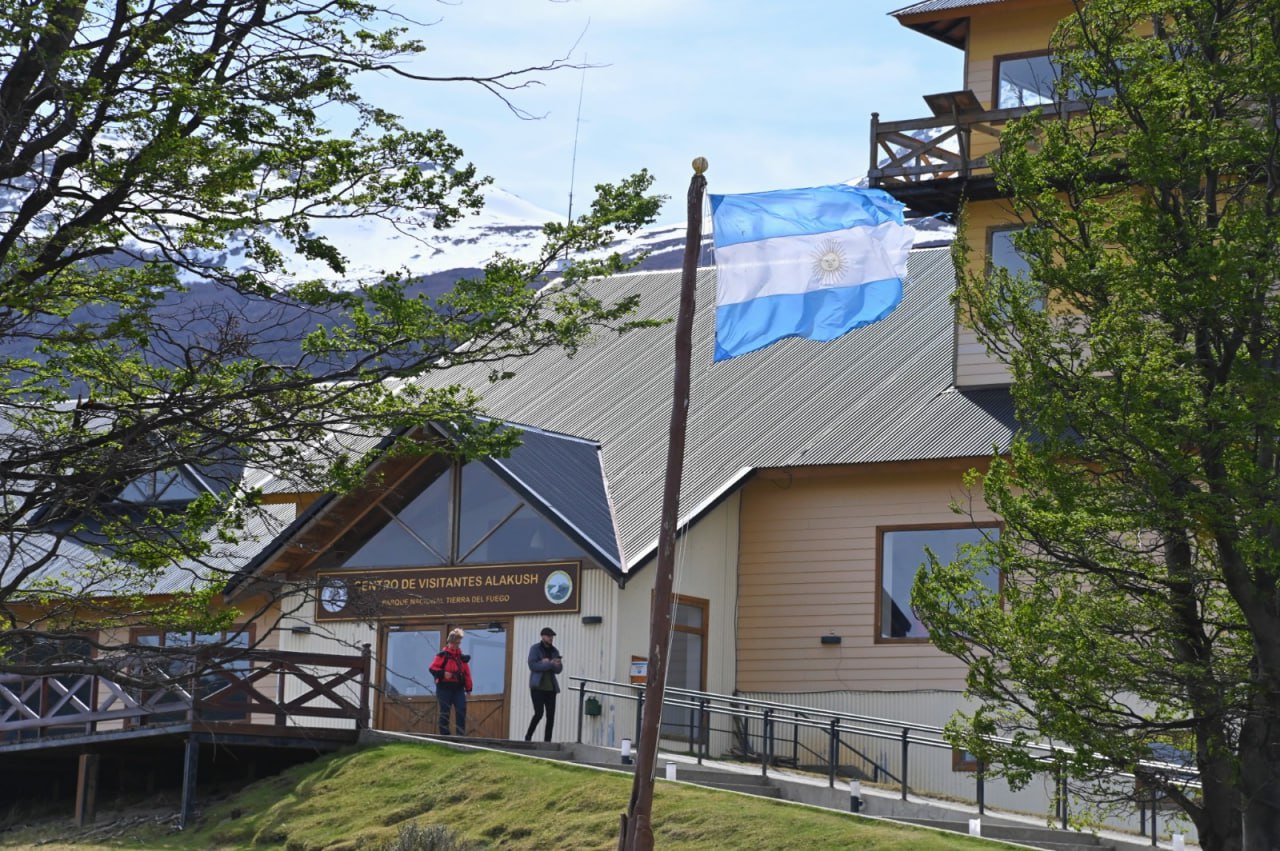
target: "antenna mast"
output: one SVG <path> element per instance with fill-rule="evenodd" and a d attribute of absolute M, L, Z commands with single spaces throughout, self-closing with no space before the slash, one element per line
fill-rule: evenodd
<path fill-rule="evenodd" d="M 587 58 L 584 53 L 579 98 L 575 123 L 575 128 L 571 164 L 571 170 L 568 203 L 568 223 L 572 224 L 573 198 L 576 175 L 576 162 L 583 101 L 583 94 L 585 87 L 586 62 Z"/>

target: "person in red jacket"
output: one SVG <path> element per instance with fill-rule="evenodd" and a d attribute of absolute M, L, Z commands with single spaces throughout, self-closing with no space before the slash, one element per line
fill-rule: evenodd
<path fill-rule="evenodd" d="M 439 710 L 439 734 L 449 735 L 451 709 L 455 720 L 454 735 L 465 736 L 466 720 L 466 696 L 472 692 L 472 680 L 469 664 L 469 656 L 461 652 L 461 642 L 464 634 L 461 629 L 453 629 L 448 636 L 446 645 L 435 657 L 430 666 L 430 670 L 436 682 L 436 694 Z"/>

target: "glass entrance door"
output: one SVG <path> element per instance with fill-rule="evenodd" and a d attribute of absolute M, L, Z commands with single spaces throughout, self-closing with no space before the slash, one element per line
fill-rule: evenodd
<path fill-rule="evenodd" d="M 507 683 L 507 670 L 509 661 L 508 642 L 509 631 L 505 624 L 492 624 L 483 629 L 470 629 L 465 632 L 462 644 L 463 653 L 471 655 L 470 663 L 474 689 L 468 700 L 468 735 L 495 738 L 508 738 Z"/>
<path fill-rule="evenodd" d="M 494 623 L 478 627 L 470 624 L 394 625 L 383 626 L 381 677 L 381 697 L 379 702 L 378 725 L 382 729 L 423 734 L 438 733 L 438 711 L 434 681 L 428 669 L 444 643 L 444 638 L 453 627 L 460 626 L 464 629 L 462 652 L 469 655 L 474 689 L 468 699 L 467 736 L 504 738 L 508 736 L 507 688 L 509 656 L 509 630 L 506 623 Z"/>

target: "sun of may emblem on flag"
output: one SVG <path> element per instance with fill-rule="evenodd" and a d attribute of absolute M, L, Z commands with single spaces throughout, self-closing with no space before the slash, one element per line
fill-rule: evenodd
<path fill-rule="evenodd" d="M 717 290 L 715 361 L 721 361 L 754 351 L 788 336 L 827 342 L 888 315 L 900 301 L 914 230 L 904 225 L 903 206 L 885 191 L 842 185 L 735 195 L 711 195 Z"/>
<path fill-rule="evenodd" d="M 827 240 L 820 244 L 814 253 L 813 274 L 823 285 L 832 285 L 841 281 L 848 269 L 848 258 L 841 243 L 835 240 Z"/>

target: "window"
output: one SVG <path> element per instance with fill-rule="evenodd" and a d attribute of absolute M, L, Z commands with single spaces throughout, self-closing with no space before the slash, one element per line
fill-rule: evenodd
<path fill-rule="evenodd" d="M 1024 228 L 1018 227 L 991 228 L 988 233 L 988 264 L 991 269 L 1004 269 L 1015 279 L 1030 280 L 1030 266 L 1027 260 L 1019 251 L 1014 243 L 1015 237 Z M 1030 300 L 1031 307 L 1037 311 L 1044 311 L 1046 301 L 1042 294 Z"/>
<path fill-rule="evenodd" d="M 1058 67 L 1048 54 L 997 58 L 997 78 L 996 105 L 998 109 L 1036 106 L 1051 103 L 1057 100 L 1054 89 L 1060 76 Z"/>
<path fill-rule="evenodd" d="M 1014 108 L 1027 108 L 1061 101 L 1057 90 L 1062 74 L 1062 66 L 1047 53 L 1015 55 L 996 58 L 996 85 L 995 100 L 997 109 Z M 1076 101 L 1085 99 L 1087 95 L 1094 98 L 1113 96 L 1116 91 L 1112 88 L 1095 88 L 1086 86 L 1078 78 L 1070 81 L 1066 100 Z"/>
<path fill-rule="evenodd" d="M 246 629 L 241 631 L 200 634 L 188 631 L 150 632 L 138 632 L 134 634 L 134 643 L 142 647 L 183 648 L 222 644 L 229 653 L 239 649 L 248 649 L 252 644 L 250 632 Z M 228 680 L 222 675 L 212 670 L 200 675 L 195 687 L 199 698 L 206 698 L 228 687 Z M 169 658 L 167 673 L 168 677 L 178 678 L 195 665 L 195 658 L 179 656 Z M 218 666 L 221 671 L 234 672 L 238 678 L 249 674 L 252 665 L 248 659 L 231 659 Z M 216 711 L 205 710 L 200 714 L 203 720 L 234 720 L 243 718 L 245 713 L 235 710 Z M 231 696 L 231 704 L 249 704 L 247 695 L 236 693 Z M 182 714 L 167 713 L 153 716 L 150 720 L 172 720 Z"/>
<path fill-rule="evenodd" d="M 400 488 L 368 512 L 333 550 L 347 568 L 412 567 L 458 564 L 496 564 L 583 558 L 584 552 L 486 466 L 477 460 L 460 466 L 431 459 Z"/>
<path fill-rule="evenodd" d="M 989 233 L 989 245 L 988 258 L 991 267 L 1007 270 L 1014 277 L 1025 277 L 1030 275 L 1029 263 L 1018 251 L 1014 244 L 1014 237 L 1022 228 L 1008 228 L 992 229 Z"/>
<path fill-rule="evenodd" d="M 673 630 L 667 674 L 667 682 L 670 687 L 698 691 L 705 690 L 705 677 L 709 600 L 678 596 L 673 615 Z M 662 713 L 662 736 L 670 738 L 687 740 L 692 743 L 701 740 L 703 729 L 699 714 L 695 708 L 667 706 Z"/>
<path fill-rule="evenodd" d="M 928 640 L 928 632 L 916 617 L 910 606 L 910 595 L 917 574 L 928 561 L 930 552 L 944 563 L 955 560 L 960 554 L 962 547 L 976 545 L 999 534 L 996 527 L 940 526 L 880 530 L 879 538 L 879 587 L 876 641 L 905 639 Z M 993 572 L 981 577 L 984 585 L 998 591 L 998 575 Z"/>

